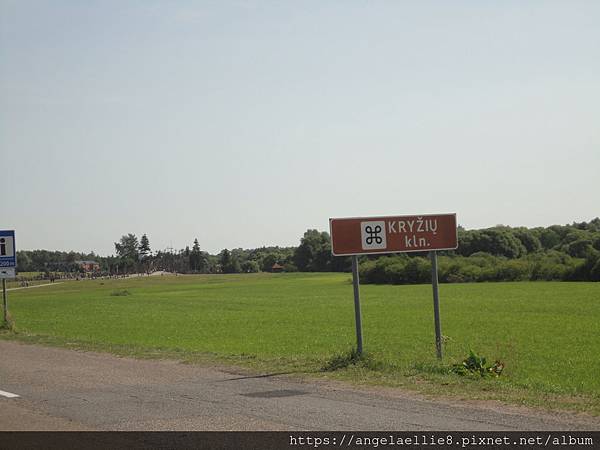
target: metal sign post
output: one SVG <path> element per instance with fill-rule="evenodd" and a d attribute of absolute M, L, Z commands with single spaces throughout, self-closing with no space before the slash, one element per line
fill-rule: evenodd
<path fill-rule="evenodd" d="M 429 252 L 432 264 L 432 282 L 434 302 L 434 313 L 437 357 L 442 359 L 442 341 L 439 306 L 437 256 L 436 250 L 454 250 L 458 247 L 456 214 L 436 214 L 434 215 L 405 216 L 354 217 L 350 218 L 330 218 L 330 230 L 332 254 L 336 256 L 352 256 L 352 265 L 358 354 L 362 354 L 362 339 L 361 316 L 359 294 L 359 281 L 357 255 L 398 253 L 411 252 Z"/>
<path fill-rule="evenodd" d="M 354 295 L 355 317 L 356 330 L 357 344 L 357 354 L 362 356 L 363 349 L 362 330 L 361 311 L 360 302 L 359 283 L 358 260 L 357 256 L 353 254 L 352 259 L 352 265 L 353 283 Z"/>
<path fill-rule="evenodd" d="M 6 286 L 6 280 L 4 277 L 2 280 L 3 301 L 3 320 L 6 325 L 8 322 L 8 307 L 7 303 Z"/>
<path fill-rule="evenodd" d="M 436 351 L 438 359 L 442 359 L 442 340 L 441 329 L 440 316 L 439 303 L 438 280 L 437 252 L 435 251 L 430 252 L 430 256 L 432 267 L 432 278 L 433 298 L 434 312 L 435 334 Z"/>

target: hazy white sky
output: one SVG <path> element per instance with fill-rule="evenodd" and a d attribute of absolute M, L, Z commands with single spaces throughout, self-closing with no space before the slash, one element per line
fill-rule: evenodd
<path fill-rule="evenodd" d="M 533 226 L 587 220 L 600 214 L 600 1 L 255 1 L 48 1 L 0 0 L 0 229 L 16 229 L 18 249 L 40 248 L 114 253 L 113 243 L 124 233 L 148 234 L 153 249 L 190 245 L 197 236 L 203 249 L 214 252 L 223 248 L 296 245 L 306 228 L 328 229 L 328 217 L 456 212 L 460 223 L 470 229 L 501 224 Z"/>

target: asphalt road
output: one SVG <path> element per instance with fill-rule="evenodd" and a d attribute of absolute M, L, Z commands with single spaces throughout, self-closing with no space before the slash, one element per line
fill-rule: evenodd
<path fill-rule="evenodd" d="M 236 374 L 234 370 L 210 368 L 170 361 L 135 360 L 107 355 L 0 341 L 0 392 L 0 430 L 315 430 L 469 430 L 600 430 L 600 419 L 579 415 L 542 413 L 525 409 L 494 405 L 426 400 L 414 394 L 390 389 L 358 388 L 343 384 L 318 381 L 300 381 L 284 376 L 252 376 Z M 7 398 L 7 392 L 20 397 Z"/>

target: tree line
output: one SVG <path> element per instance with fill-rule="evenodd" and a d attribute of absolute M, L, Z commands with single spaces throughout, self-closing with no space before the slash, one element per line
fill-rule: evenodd
<path fill-rule="evenodd" d="M 587 222 L 532 228 L 500 226 L 475 230 L 458 229 L 458 250 L 439 252 L 439 277 L 442 282 L 463 282 L 531 280 L 600 281 L 600 217 Z M 102 257 L 91 253 L 62 252 L 41 250 L 17 252 L 18 272 L 71 272 L 82 271 L 79 260 L 93 260 L 99 263 L 101 273 L 113 275 L 160 270 L 182 273 L 237 273 L 270 272 L 275 265 L 288 272 L 349 272 L 351 268 L 350 257 L 332 257 L 329 233 L 312 229 L 305 232 L 297 247 L 263 247 L 255 249 L 225 249 L 214 255 L 202 250 L 197 239 L 183 249 L 171 249 L 152 251 L 149 238 L 145 233 L 139 240 L 132 232 L 122 236 L 115 244 L 115 256 Z M 369 255 L 359 257 L 361 281 L 367 283 L 389 283 L 400 284 L 428 282 L 430 278 L 430 262 L 425 253 L 405 253 L 396 255 Z"/>

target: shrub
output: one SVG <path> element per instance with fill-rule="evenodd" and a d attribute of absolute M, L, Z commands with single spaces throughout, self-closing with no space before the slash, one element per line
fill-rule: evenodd
<path fill-rule="evenodd" d="M 420 257 L 412 257 L 405 268 L 405 276 L 409 283 L 425 283 L 431 281 L 431 263 L 426 258 Z"/>
<path fill-rule="evenodd" d="M 592 280 L 600 282 L 600 252 L 588 246 L 587 258 L 575 258 L 556 250 L 536 252 L 520 258 L 512 259 L 483 252 L 477 252 L 467 257 L 458 255 L 438 257 L 438 279 L 444 283 L 540 280 L 549 281 L 555 280 L 566 281 Z M 428 258 L 417 256 L 388 256 L 363 261 L 360 266 L 361 280 L 365 283 L 390 284 L 404 284 L 429 283 L 431 279 L 431 265 Z"/>
<path fill-rule="evenodd" d="M 498 267 L 496 275 L 498 281 L 521 281 L 530 280 L 533 268 L 532 264 L 529 261 L 522 259 L 517 260 L 511 260 L 503 261 Z"/>

